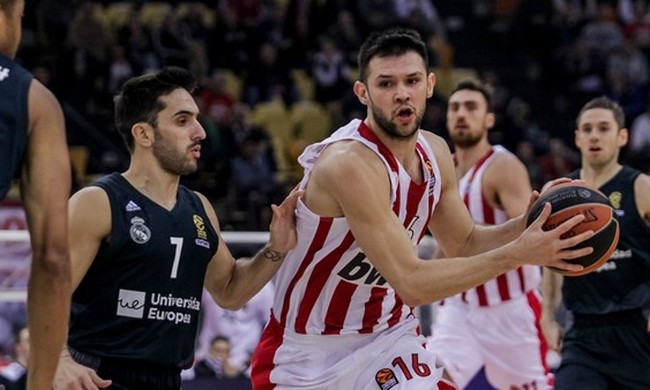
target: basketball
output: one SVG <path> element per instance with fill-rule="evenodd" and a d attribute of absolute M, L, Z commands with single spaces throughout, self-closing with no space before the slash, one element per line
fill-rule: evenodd
<path fill-rule="evenodd" d="M 569 262 L 582 265 L 585 269 L 575 272 L 571 272 L 550 267 L 554 271 L 567 276 L 578 276 L 587 274 L 595 270 L 608 260 L 618 244 L 619 234 L 619 226 L 617 221 L 613 216 L 613 210 L 607 197 L 599 191 L 584 184 L 579 184 L 571 182 L 557 185 L 544 192 L 533 205 L 527 217 L 526 226 L 530 225 L 540 214 L 545 203 L 549 202 L 552 207 L 551 214 L 542 227 L 544 231 L 552 230 L 560 224 L 576 215 L 582 214 L 586 217 L 582 222 L 563 235 L 562 238 L 571 237 L 589 230 L 593 230 L 595 235 L 570 249 L 577 249 L 590 246 L 594 249 L 591 254 L 567 261 Z"/>

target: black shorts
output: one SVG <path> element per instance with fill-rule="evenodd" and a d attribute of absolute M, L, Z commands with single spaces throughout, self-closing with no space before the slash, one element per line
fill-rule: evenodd
<path fill-rule="evenodd" d="M 68 347 L 71 356 L 77 363 L 94 369 L 102 379 L 108 379 L 112 381 L 112 385 L 107 388 L 111 390 L 179 390 L 181 385 L 180 368 L 170 367 L 162 367 L 157 365 L 149 364 L 136 360 L 104 358 L 91 355 Z"/>
<path fill-rule="evenodd" d="M 640 309 L 601 315 L 574 315 L 574 323 L 565 336 L 562 349 L 562 361 L 555 378 L 555 390 L 573 390 L 578 389 L 601 390 L 650 389 L 650 334 L 647 330 L 647 321 Z"/>

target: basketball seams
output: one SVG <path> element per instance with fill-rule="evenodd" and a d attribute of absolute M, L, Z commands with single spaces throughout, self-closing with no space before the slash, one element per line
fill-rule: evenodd
<path fill-rule="evenodd" d="M 539 216 L 546 202 L 551 203 L 552 211 L 542 227 L 545 232 L 553 229 L 576 215 L 585 215 L 585 219 L 561 237 L 564 238 L 577 235 L 589 230 L 594 231 L 594 235 L 588 239 L 570 249 L 577 249 L 591 246 L 594 250 L 589 254 L 576 259 L 567 260 L 567 262 L 583 265 L 583 269 L 576 272 L 571 272 L 550 267 L 554 271 L 566 276 L 581 276 L 594 271 L 609 259 L 617 246 L 620 232 L 618 222 L 615 218 L 609 199 L 601 192 L 584 184 L 578 184 L 571 182 L 555 186 L 544 192 L 535 202 L 530 209 L 527 219 L 527 227 Z"/>

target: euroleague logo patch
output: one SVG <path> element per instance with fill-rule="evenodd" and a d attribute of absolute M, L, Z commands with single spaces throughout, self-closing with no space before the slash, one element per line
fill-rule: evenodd
<path fill-rule="evenodd" d="M 388 390 L 396 386 L 399 382 L 394 373 L 390 368 L 384 368 L 380 370 L 375 374 L 375 379 L 377 384 L 381 390 Z"/>

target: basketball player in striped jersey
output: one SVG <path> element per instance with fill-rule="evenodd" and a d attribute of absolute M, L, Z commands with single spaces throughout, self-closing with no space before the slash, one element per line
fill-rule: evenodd
<path fill-rule="evenodd" d="M 60 351 L 64 343 L 70 303 L 71 281 L 67 228 L 67 200 L 70 195 L 71 183 L 70 159 L 66 142 L 66 132 L 63 112 L 59 103 L 52 93 L 14 60 L 19 47 L 22 33 L 22 19 L 25 8 L 25 0 L 0 0 L 0 200 L 5 198 L 15 177 L 20 176 L 20 194 L 27 218 L 32 254 L 27 301 L 28 323 L 32 347 L 28 369 L 27 389 L 50 389 L 54 377 Z"/>
<path fill-rule="evenodd" d="M 546 206 L 540 218 L 527 229 L 522 217 L 494 227 L 475 226 L 458 194 L 453 164 L 446 142 L 435 134 L 419 130 L 427 99 L 433 94 L 435 76 L 427 70 L 427 48 L 417 32 L 405 28 L 373 33 L 362 45 L 359 55 L 360 79 L 352 87 L 360 102 L 368 107 L 365 120 L 354 119 L 321 142 L 308 146 L 298 160 L 306 170 L 299 186 L 306 191 L 296 207 L 298 243 L 288 254 L 275 279 L 276 293 L 271 317 L 254 355 L 252 366 L 252 381 L 256 390 L 279 389 L 448 389 L 454 386 L 442 381 L 442 370 L 433 352 L 425 350 L 413 308 L 461 292 L 529 262 L 535 264 L 557 264 L 560 268 L 581 269 L 562 260 L 592 252 L 590 248 L 571 250 L 566 249 L 591 236 L 593 231 L 566 240 L 559 237 L 583 218 L 578 216 L 546 233 L 540 227 L 550 212 L 550 205 Z M 416 246 L 428 228 L 432 231 L 447 254 L 453 258 L 425 261 L 417 257 Z"/>
<path fill-rule="evenodd" d="M 538 266 L 524 265 L 452 297 L 441 301 L 428 347 L 439 354 L 451 377 L 459 388 L 465 388 L 484 366 L 488 382 L 497 389 L 547 389 L 547 370 L 545 362 L 546 344 L 539 327 L 541 300 L 538 290 L 541 280 L 541 272 Z M 458 84 L 449 98 L 447 108 L 447 127 L 455 148 L 454 156 L 460 196 L 475 222 L 482 225 L 500 224 L 526 212 L 531 185 L 526 168 L 513 154 L 500 145 L 491 145 L 488 139 L 488 130 L 494 126 L 495 117 L 491 109 L 491 95 L 487 87 L 474 80 L 468 80 Z"/>
<path fill-rule="evenodd" d="M 578 277 L 566 277 L 544 269 L 543 282 L 543 294 L 545 299 L 541 324 L 550 348 L 561 352 L 562 360 L 556 373 L 555 390 L 587 389 L 594 390 L 650 389 L 650 324 L 648 317 L 650 304 L 650 176 L 619 162 L 620 151 L 627 144 L 629 134 L 625 126 L 624 112 L 620 105 L 605 96 L 591 99 L 583 106 L 576 119 L 575 143 L 581 154 L 581 169 L 571 173 L 569 177 L 581 179 L 607 196 L 611 203 L 620 227 L 620 239 L 610 259 L 594 272 Z M 569 329 L 563 329 L 557 321 L 555 312 L 560 302 L 572 313 L 573 321 Z"/>

